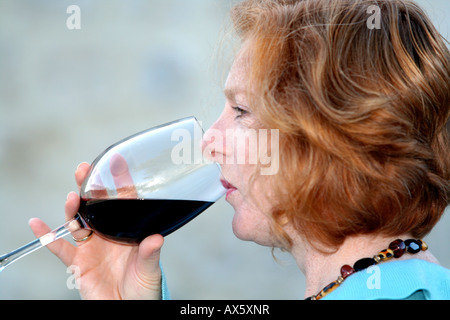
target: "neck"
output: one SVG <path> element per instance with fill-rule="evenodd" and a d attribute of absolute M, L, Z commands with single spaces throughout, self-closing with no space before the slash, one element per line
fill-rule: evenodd
<path fill-rule="evenodd" d="M 398 238 L 405 240 L 412 237 L 405 234 L 394 237 L 386 237 L 378 235 L 366 235 L 354 236 L 347 238 L 337 251 L 330 253 L 323 253 L 318 251 L 307 242 L 302 239 L 297 239 L 292 247 L 290 251 L 306 278 L 306 286 L 305 297 L 316 294 L 325 286 L 335 280 L 340 274 L 340 269 L 343 265 L 347 264 L 351 266 L 359 259 L 367 257 L 372 257 L 380 251 L 388 247 L 389 243 Z M 405 254 L 400 258 L 395 260 L 402 260 L 416 258 L 427 260 L 431 262 L 438 263 L 429 251 L 424 251 L 413 255 Z"/>

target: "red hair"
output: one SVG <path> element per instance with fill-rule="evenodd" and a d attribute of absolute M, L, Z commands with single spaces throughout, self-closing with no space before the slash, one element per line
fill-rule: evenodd
<path fill-rule="evenodd" d="M 442 38 L 423 11 L 411 1 L 395 0 L 289 0 L 247 0 L 232 9 L 233 22 L 238 35 L 251 46 L 247 52 L 249 60 L 248 87 L 250 106 L 264 127 L 280 129 L 280 156 L 279 173 L 274 177 L 273 188 L 275 205 L 271 212 L 275 233 L 289 245 L 291 241 L 282 227 L 289 222 L 311 241 L 333 247 L 339 246 L 350 235 L 380 233 L 391 236 L 407 233 L 419 239 L 427 234 L 439 220 L 449 202 L 450 132 L 449 116 L 450 94 L 450 53 Z M 368 29 L 367 20 L 370 16 L 366 11 L 371 4 L 380 9 L 380 28 Z"/>

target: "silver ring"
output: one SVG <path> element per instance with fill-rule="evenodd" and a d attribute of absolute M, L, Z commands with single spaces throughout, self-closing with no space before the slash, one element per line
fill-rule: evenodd
<path fill-rule="evenodd" d="M 73 240 L 77 242 L 82 242 L 87 240 L 92 236 L 93 232 L 91 229 L 90 232 L 86 237 L 80 239 L 76 239 L 76 238 L 72 236 Z"/>

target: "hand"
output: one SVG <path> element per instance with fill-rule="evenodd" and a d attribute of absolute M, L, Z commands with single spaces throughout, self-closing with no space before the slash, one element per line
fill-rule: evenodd
<path fill-rule="evenodd" d="M 79 274 L 80 295 L 84 299 L 161 299 L 161 272 L 159 264 L 160 250 L 164 241 L 161 235 L 152 235 L 143 240 L 138 246 L 122 245 L 105 240 L 94 233 L 87 241 L 78 243 L 74 247 L 69 241 L 62 239 L 56 241 L 46 246 L 67 266 L 75 266 L 74 270 Z M 118 190 L 120 185 L 130 178 L 127 165 L 117 161 L 115 167 L 111 166 L 111 170 Z M 80 203 L 80 199 L 77 193 L 71 191 L 68 195 L 65 205 L 65 213 L 66 219 L 72 218 L 77 212 Z M 29 223 L 34 234 L 38 237 L 50 231 L 49 227 L 40 219 L 34 218 Z M 81 163 L 74 174 L 79 188 L 89 172 L 89 164 Z M 129 188 L 125 191 L 130 194 Z M 81 238 L 77 233 L 76 238 Z"/>

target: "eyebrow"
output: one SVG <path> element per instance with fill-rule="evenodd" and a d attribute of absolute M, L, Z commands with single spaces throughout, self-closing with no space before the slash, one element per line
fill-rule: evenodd
<path fill-rule="evenodd" d="M 227 98 L 232 101 L 235 101 L 235 97 L 240 94 L 245 94 L 244 90 L 240 89 L 241 88 L 232 87 L 228 87 L 224 89 L 223 92 L 226 98 Z"/>
<path fill-rule="evenodd" d="M 235 94 L 235 90 L 234 90 L 230 88 L 225 88 L 223 91 L 224 94 L 226 98 L 228 98 L 230 100 L 234 100 Z"/>

